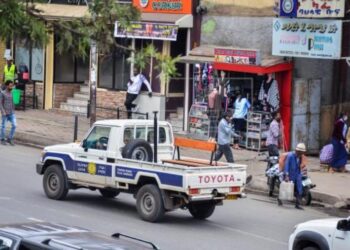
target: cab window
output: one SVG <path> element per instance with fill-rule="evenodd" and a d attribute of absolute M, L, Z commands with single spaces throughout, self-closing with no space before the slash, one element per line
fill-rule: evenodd
<path fill-rule="evenodd" d="M 0 236 L 0 249 L 11 249 L 11 247 L 13 244 L 13 240 L 9 238 L 2 236 Z"/>
<path fill-rule="evenodd" d="M 159 143 L 166 143 L 166 131 L 164 127 L 159 127 L 158 142 Z M 152 144 L 153 142 L 154 144 L 154 131 L 153 127 L 149 127 L 148 129 L 147 136 L 147 141 Z"/>
<path fill-rule="evenodd" d="M 129 143 L 130 141 L 134 139 L 134 127 L 126 127 L 124 131 L 123 140 L 123 141 L 125 145 Z"/>
<path fill-rule="evenodd" d="M 146 138 L 146 127 L 142 126 L 144 127 L 136 127 L 136 134 L 135 139 L 141 139 L 145 140 Z"/>
<path fill-rule="evenodd" d="M 107 150 L 110 132 L 111 129 L 107 127 L 103 127 L 95 126 L 87 138 L 85 143 L 85 147 L 89 149 L 103 150 Z"/>

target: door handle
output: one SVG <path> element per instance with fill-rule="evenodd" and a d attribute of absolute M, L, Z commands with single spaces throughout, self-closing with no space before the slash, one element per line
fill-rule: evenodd
<path fill-rule="evenodd" d="M 345 238 L 337 236 L 336 239 L 345 240 Z"/>
<path fill-rule="evenodd" d="M 104 160 L 104 157 L 98 157 L 99 160 Z"/>
<path fill-rule="evenodd" d="M 81 155 L 77 157 L 82 158 L 86 159 L 87 157 L 88 156 Z"/>

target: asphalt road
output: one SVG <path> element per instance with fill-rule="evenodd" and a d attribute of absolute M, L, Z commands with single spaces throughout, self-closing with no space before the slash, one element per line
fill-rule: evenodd
<path fill-rule="evenodd" d="M 0 224 L 15 223 L 33 221 L 47 221 L 56 222 L 79 226 L 109 234 L 118 232 L 130 235 L 154 242 L 162 249 L 195 249 L 280 250 L 287 249 L 288 238 L 295 224 L 312 219 L 329 217 L 326 213 L 310 208 L 301 211 L 295 210 L 291 203 L 279 208 L 273 200 L 262 196 L 248 195 L 248 198 L 235 201 L 227 202 L 222 206 L 217 208 L 213 216 L 205 221 L 197 221 L 192 218 L 188 211 L 179 210 L 169 213 L 161 223 L 154 224 L 142 221 L 138 216 L 135 205 L 135 201 L 131 195 L 123 194 L 112 200 L 105 200 L 95 191 L 84 190 L 70 191 L 67 201 L 56 201 L 47 199 L 42 188 L 42 176 L 37 175 L 35 171 L 35 164 L 40 156 L 40 150 L 18 145 L 14 147 L 8 146 L 0 146 Z"/>

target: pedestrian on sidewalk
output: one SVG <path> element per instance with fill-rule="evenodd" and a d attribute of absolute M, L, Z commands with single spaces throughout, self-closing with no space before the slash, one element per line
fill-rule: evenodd
<path fill-rule="evenodd" d="M 223 112 L 223 117 L 220 122 L 218 128 L 218 139 L 217 144 L 218 142 L 218 148 L 215 154 L 215 161 L 219 161 L 224 154 L 227 161 L 227 162 L 232 163 L 234 162 L 233 154 L 231 150 L 230 144 L 231 144 L 232 137 L 237 136 L 239 136 L 234 131 L 230 123 L 231 121 L 231 114 L 228 112 Z"/>
<path fill-rule="evenodd" d="M 333 146 L 333 156 L 331 164 L 331 172 L 337 171 L 344 172 L 345 172 L 345 164 L 346 166 L 348 156 L 346 148 L 347 140 L 346 138 L 347 134 L 348 127 L 346 123 L 348 119 L 348 117 L 347 113 L 341 113 L 334 125 L 333 133 L 331 142 Z"/>
<path fill-rule="evenodd" d="M 281 116 L 279 112 L 275 112 L 271 115 L 273 116 L 273 120 L 271 123 L 269 127 L 268 134 L 267 138 L 266 143 L 268 150 L 269 156 L 279 156 L 279 148 L 281 136 L 281 131 L 280 126 Z"/>
<path fill-rule="evenodd" d="M 150 84 L 146 78 L 141 72 L 136 69 L 134 69 L 133 74 L 134 72 L 134 76 L 128 81 L 127 86 L 128 86 L 126 98 L 124 105 L 125 105 L 127 112 L 127 118 L 130 119 L 132 115 L 132 112 L 136 112 L 137 110 L 136 109 L 137 105 L 133 104 L 133 102 L 138 96 L 140 92 L 142 85 L 145 84 L 148 90 L 148 93 L 149 97 L 152 97 L 152 90 Z"/>
<path fill-rule="evenodd" d="M 14 84 L 16 77 L 17 79 L 17 69 L 15 64 L 14 64 L 12 56 L 7 56 L 6 59 L 6 63 L 4 67 L 3 83 L 9 80 L 13 81 Z M 2 87 L 1 89 L 4 90 L 6 87 L 4 83 Z"/>
<path fill-rule="evenodd" d="M 239 134 L 246 131 L 246 117 L 251 106 L 251 105 L 247 98 L 242 95 L 240 91 L 236 91 L 236 99 L 234 103 L 234 108 L 233 121 L 235 129 Z M 236 149 L 240 149 L 238 143 L 235 143 L 234 148 Z"/>
<path fill-rule="evenodd" d="M 302 179 L 302 169 L 303 157 L 306 153 L 306 147 L 304 143 L 298 143 L 295 152 L 289 152 L 286 156 L 284 163 L 283 171 L 284 175 L 284 181 L 288 182 L 291 181 L 294 183 L 294 191 L 296 199 L 295 208 L 298 209 L 303 209 L 300 205 L 303 192 Z M 280 200 L 278 200 L 278 201 L 280 205 L 282 204 Z"/>
<path fill-rule="evenodd" d="M 1 130 L 1 144 L 6 145 L 8 141 L 8 143 L 13 146 L 14 144 L 13 139 L 15 132 L 17 124 L 16 123 L 16 117 L 14 112 L 15 108 L 14 106 L 12 94 L 12 90 L 14 86 L 14 84 L 12 80 L 6 80 L 5 85 L 6 89 L 1 92 L 0 95 L 0 109 L 2 117 Z M 6 123 L 8 120 L 11 124 L 11 128 L 9 136 L 6 142 L 5 133 Z"/>

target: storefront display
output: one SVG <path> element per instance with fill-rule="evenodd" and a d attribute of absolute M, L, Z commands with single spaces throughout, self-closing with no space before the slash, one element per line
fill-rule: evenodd
<path fill-rule="evenodd" d="M 200 64 L 199 63 L 194 65 L 193 74 L 193 103 L 190 110 L 189 115 L 189 130 L 191 134 L 195 137 L 205 140 L 209 138 L 209 118 L 207 114 L 208 110 L 208 96 L 210 92 L 214 89 L 215 85 L 215 78 L 212 64 L 208 63 L 204 63 Z"/>
<path fill-rule="evenodd" d="M 191 106 L 191 108 L 189 114 L 189 130 L 191 134 L 195 138 L 199 139 L 203 139 L 205 140 L 209 138 L 209 124 L 210 122 L 207 113 L 207 104 L 205 103 L 196 103 Z"/>
<path fill-rule="evenodd" d="M 265 112 L 250 112 L 248 113 L 247 122 L 247 131 L 245 137 L 245 148 L 259 151 L 266 150 L 266 141 L 268 133 L 269 125 L 272 120 L 272 118 L 271 113 Z"/>

